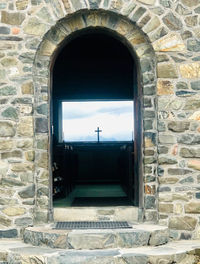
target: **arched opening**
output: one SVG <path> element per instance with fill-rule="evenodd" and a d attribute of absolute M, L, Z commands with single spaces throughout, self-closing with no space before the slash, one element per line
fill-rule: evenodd
<path fill-rule="evenodd" d="M 128 48 L 114 35 L 110 32 L 100 28 L 81 31 L 73 35 L 62 48 L 55 62 L 53 72 L 53 88 L 52 92 L 53 118 L 53 198 L 55 207 L 80 206 L 103 206 L 138 205 L 139 196 L 138 189 L 139 176 L 138 171 L 136 142 L 137 136 L 136 130 L 138 125 L 133 113 L 137 113 L 136 105 L 137 95 L 137 72 L 133 57 Z"/>

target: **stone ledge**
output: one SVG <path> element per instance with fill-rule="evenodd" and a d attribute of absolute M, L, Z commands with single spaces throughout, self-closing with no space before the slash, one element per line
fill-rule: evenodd
<path fill-rule="evenodd" d="M 110 263 L 121 264 L 149 264 L 166 263 L 170 264 L 174 263 L 179 264 L 187 263 L 194 264 L 198 264 L 200 259 L 199 256 L 200 244 L 200 240 L 172 242 L 166 245 L 155 247 L 140 247 L 133 249 L 120 249 L 92 250 L 69 250 L 51 249 L 26 245 L 18 240 L 0 240 L 0 244 L 1 252 L 4 252 L 4 257 L 0 258 L 0 262 L 11 264 L 14 263 L 24 263 L 29 264 L 33 263 L 48 264 L 59 264 L 63 263 L 72 264 L 106 264 Z"/>
<path fill-rule="evenodd" d="M 155 246 L 165 244 L 169 241 L 169 232 L 167 227 L 152 225 L 139 224 L 137 225 L 133 225 L 133 229 L 122 229 L 88 230 L 53 230 L 50 226 L 46 227 L 29 227 L 25 229 L 23 237 L 25 243 L 31 244 L 35 246 L 44 246 L 52 248 L 73 249 L 89 249 L 93 250 L 97 249 L 116 248 L 128 248 L 144 246 Z"/>

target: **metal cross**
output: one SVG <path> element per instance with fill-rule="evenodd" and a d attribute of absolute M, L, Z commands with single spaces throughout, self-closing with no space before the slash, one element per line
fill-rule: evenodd
<path fill-rule="evenodd" d="M 100 132 L 101 132 L 103 131 L 99 129 L 99 127 L 96 128 L 98 129 L 94 131 L 97 133 L 97 140 L 99 143 L 100 140 L 100 136 L 99 138 Z"/>

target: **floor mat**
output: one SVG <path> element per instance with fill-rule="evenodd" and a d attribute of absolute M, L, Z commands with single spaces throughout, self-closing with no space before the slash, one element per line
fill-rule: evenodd
<path fill-rule="evenodd" d="M 82 229 L 110 229 L 129 228 L 133 228 L 125 221 L 82 221 L 78 222 L 74 221 L 76 222 L 58 222 L 56 223 L 54 228 L 53 229 L 63 230 Z"/>

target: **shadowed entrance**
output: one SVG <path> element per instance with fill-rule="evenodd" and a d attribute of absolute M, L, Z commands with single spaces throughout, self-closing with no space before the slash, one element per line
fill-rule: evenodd
<path fill-rule="evenodd" d="M 101 134 L 98 140 L 69 140 L 63 136 L 63 126 L 64 126 L 62 106 L 64 102 L 125 102 L 127 101 L 132 102 L 132 108 L 134 108 L 134 92 L 136 89 L 136 71 L 133 59 L 127 47 L 114 36 L 108 32 L 101 29 L 91 31 L 84 31 L 78 36 L 74 35 L 65 45 L 58 56 L 55 63 L 53 74 L 53 123 L 54 127 L 53 144 L 53 190 L 54 206 L 60 207 L 71 206 L 99 206 L 138 205 L 138 183 L 134 161 L 134 135 L 131 140 L 130 138 L 101 140 Z M 97 138 L 96 131 L 104 130 L 100 127 L 95 127 L 94 134 Z M 81 130 L 78 124 L 76 129 Z"/>

